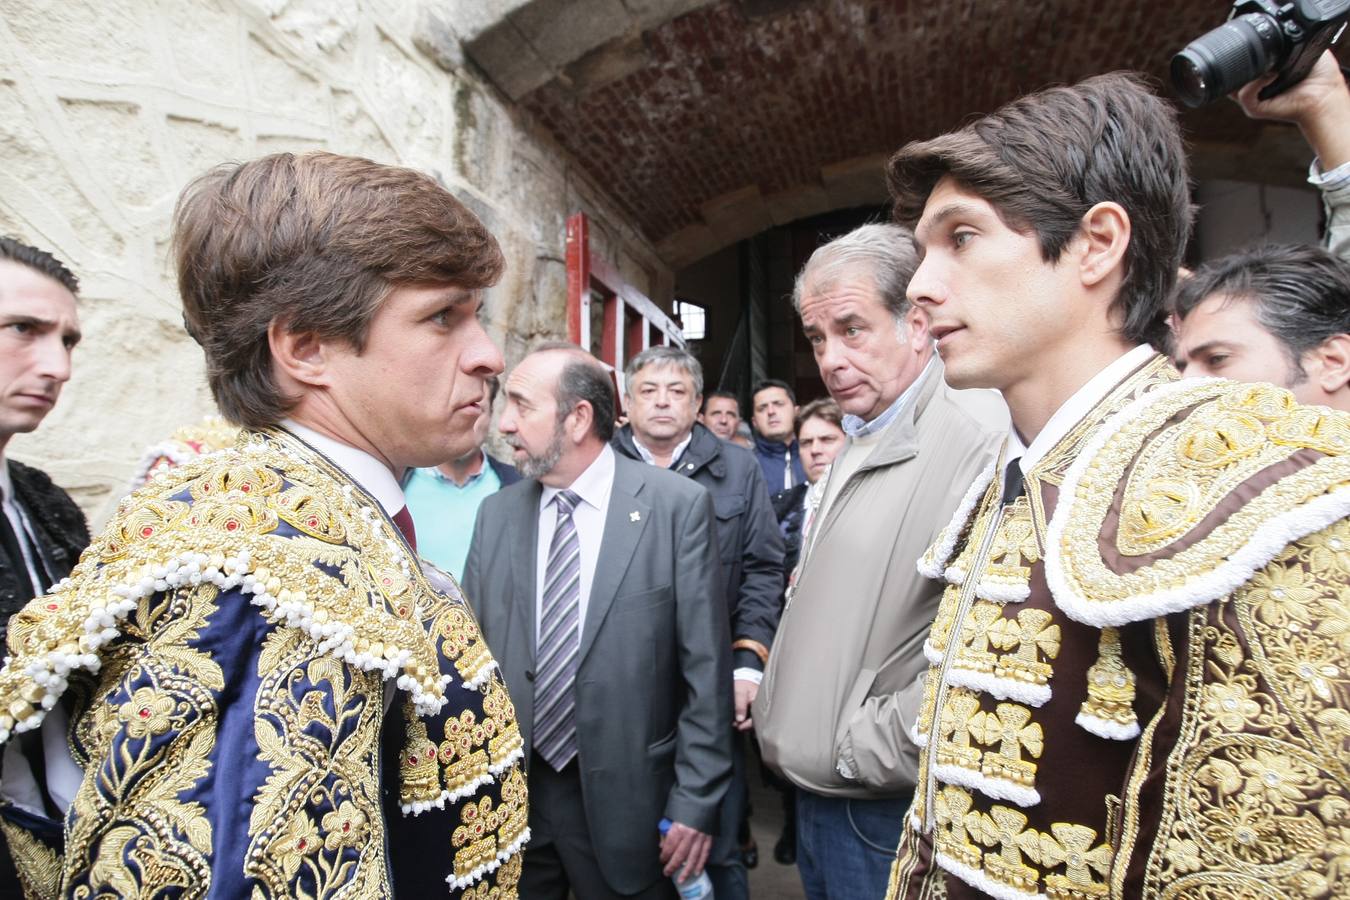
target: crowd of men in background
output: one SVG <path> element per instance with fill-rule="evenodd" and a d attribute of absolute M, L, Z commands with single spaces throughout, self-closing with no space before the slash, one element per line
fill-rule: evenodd
<path fill-rule="evenodd" d="M 1051 543 L 1084 503 L 1083 466 L 1165 397 L 1192 397 L 1162 416 L 1121 465 L 1147 465 L 1171 424 L 1209 415 L 1221 432 L 1243 402 L 1257 404 L 1242 423 L 1292 421 L 1280 440 L 1299 451 L 1245 477 L 1316 482 L 1350 446 L 1345 419 L 1268 396 L 1182 384 L 1148 345 L 1166 345 L 1181 372 L 1283 386 L 1299 404 L 1350 412 L 1350 95 L 1330 54 L 1303 84 L 1269 101 L 1240 95 L 1249 115 L 1297 122 L 1318 156 L 1311 178 L 1328 200 L 1328 246 L 1251 247 L 1176 277 L 1191 211 L 1175 119 L 1138 81 L 1113 75 L 1030 96 L 960 131 L 905 148 L 890 165 L 897 224 L 868 224 L 823 244 L 798 274 L 791 299 L 828 394 L 801 406 L 786 380 L 762 380 L 749 392 L 748 442 L 737 394 L 707 388 L 698 358 L 677 346 L 644 349 L 615 374 L 571 344 L 535 347 L 508 373 L 475 324 L 470 299 L 500 271 L 491 237 L 447 195 L 434 195 L 456 222 L 435 226 L 466 246 L 459 293 L 413 288 L 344 339 L 361 352 L 333 350 L 334 323 L 296 305 L 259 319 L 277 381 L 248 396 L 244 348 L 229 344 L 211 304 L 239 303 L 234 284 L 198 285 L 211 268 L 210 207 L 176 239 L 197 255 L 179 270 L 218 398 L 236 398 L 235 418 L 291 449 L 276 482 L 304 486 L 274 514 L 297 536 L 427 560 L 456 581 L 404 579 L 472 608 L 475 620 L 428 619 L 429 634 L 455 637 L 422 661 L 494 700 L 421 721 L 439 684 L 394 651 L 353 644 L 337 651 L 353 682 L 382 671 L 410 695 L 371 719 L 369 759 L 385 740 L 410 795 L 356 810 L 352 800 L 297 799 L 317 810 L 254 845 L 277 860 L 271 874 L 223 874 L 246 841 L 157 832 L 157 860 L 189 844 L 224 884 L 284 883 L 310 891 L 343 866 L 379 882 L 342 828 L 394 834 L 398 812 L 459 817 L 444 834 L 486 815 L 498 843 L 455 860 L 447 880 L 456 892 L 496 882 L 526 898 L 664 897 L 706 869 L 719 900 L 749 897 L 748 779 L 755 756 L 784 798 L 786 825 L 773 857 L 796 865 L 810 900 L 948 896 L 1053 890 L 1150 896 L 1164 832 L 1170 878 L 1199 877 L 1223 855 L 1167 813 L 1183 785 L 1139 756 L 1181 760 L 1195 711 L 1207 703 L 1230 733 L 1247 730 L 1278 678 L 1241 672 L 1239 645 L 1203 645 L 1232 622 L 1161 618 L 1242 603 L 1244 584 L 1297 584 L 1303 593 L 1253 619 L 1300 634 L 1341 623 L 1345 586 L 1278 568 L 1344 517 L 1331 486 L 1269 513 L 1281 540 L 1240 573 L 1215 560 L 1214 590 L 1191 556 L 1196 581 L 1102 599 L 1091 592 L 1129 567 L 1117 560 L 1090 578 Z M 117 720 L 76 759 L 60 748 L 63 730 L 92 739 L 82 710 L 60 692 L 101 641 L 58 642 L 57 622 L 25 604 L 52 591 L 51 614 L 119 556 L 105 537 L 85 574 L 63 583 L 90 537 L 76 505 L 40 471 L 2 458 L 12 436 L 37 429 L 68 379 L 79 334 L 76 277 L 47 252 L 0 238 L 0 635 L 17 612 L 1 701 L 25 673 L 60 664 L 0 711 L 0 824 L 11 852 L 0 855 L 0 896 L 45 896 L 56 887 L 134 889 L 151 871 L 132 851 L 82 844 L 85 857 L 56 866 L 71 819 L 102 823 L 83 767 L 120 754 L 150 758 L 190 729 L 174 701 L 162 706 L 153 614 L 128 627 L 142 646 L 98 682 Z M 1322 751 L 1343 726 L 1345 681 L 1335 661 L 1312 671 L 1308 718 L 1282 727 L 1303 762 L 1241 750 L 1204 778 L 1226 778 L 1217 805 L 1244 784 L 1298 822 L 1343 818 L 1348 785 Z M 272 622 L 301 622 L 322 653 L 344 640 L 287 588 L 203 553 L 193 572 L 216 571 L 220 587 L 292 605 Z M 440 405 L 375 392 L 361 354 L 388 353 L 418 377 L 441 365 L 460 385 Z M 1172 622 L 1169 643 L 1211 660 L 1198 695 L 1150 658 L 1151 622 Z M 220 191 L 256 182 L 281 196 L 305 171 L 271 157 L 230 170 Z M 320 499 L 329 480 L 372 503 L 359 517 L 388 525 L 371 544 Z M 169 507 L 130 504 L 110 528 L 182 526 Z M 1337 876 L 1311 844 L 1292 890 L 1314 896 Z M 436 458 L 423 435 L 435 415 L 455 423 L 452 458 Z M 242 797 L 194 793 L 217 827 L 255 828 L 220 812 Z M 529 790 L 528 841 L 500 810 L 525 808 L 509 787 L 518 767 Z M 1050 763 L 1091 767 L 1078 748 L 1098 740 L 1103 786 Z M 1104 840 L 1123 803 L 1155 828 Z M 140 600 L 173 594 L 175 563 L 150 574 Z M 500 676 L 464 668 L 478 630 Z M 353 192 L 339 157 L 316 156 L 305 163 Z M 417 861 L 392 849 L 389 878 L 412 888 Z M 402 213 L 392 207 L 335 227 L 381 229 Z M 85 628 L 104 642 L 117 638 L 122 607 Z M 283 650 L 269 646 L 246 690 L 258 692 Z M 280 765 L 283 737 L 238 743 Z M 1246 500 L 1215 494 L 1224 516 L 1242 523 Z M 493 414 L 512 465 L 487 453 Z M 414 259 L 394 284 L 435 282 Z M 991 152 L 991 133 L 1020 137 L 1016 154 Z M 1053 147 L 1043 131 L 1064 120 L 1081 127 Z M 237 473 L 221 475 L 220 490 L 262 489 Z M 1064 173 L 1109 142 L 1090 175 Z M 1139 516 L 1181 515 L 1175 495 Z M 1276 640 L 1247 623 L 1242 646 Z M 337 861 L 305 867 L 316 844 Z M 172 502 L 205 504 L 195 485 Z M 482 733 L 455 754 L 461 728 Z M 1257 553 L 1225 543 L 1223 560 Z"/>

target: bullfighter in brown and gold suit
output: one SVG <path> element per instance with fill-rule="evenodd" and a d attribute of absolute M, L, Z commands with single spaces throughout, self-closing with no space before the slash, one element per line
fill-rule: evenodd
<path fill-rule="evenodd" d="M 1163 334 L 1163 301 L 1172 286 L 1191 218 L 1184 156 L 1173 112 L 1131 76 L 1111 75 L 1025 97 L 957 132 L 903 148 L 889 166 L 898 219 L 915 227 L 925 257 L 910 285 L 910 298 L 927 310 L 953 387 L 998 387 L 1008 401 L 1014 424 L 999 460 L 979 478 L 919 569 L 948 585 L 925 649 L 931 665 L 912 738 L 923 748 L 918 791 L 893 869 L 890 898 L 1320 897 L 1346 894 L 1350 838 L 1350 418 L 1322 407 L 1303 407 L 1282 389 L 1210 379 L 1183 382 L 1154 350 Z"/>

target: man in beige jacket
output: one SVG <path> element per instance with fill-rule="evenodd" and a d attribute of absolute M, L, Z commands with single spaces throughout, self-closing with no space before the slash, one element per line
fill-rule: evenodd
<path fill-rule="evenodd" d="M 989 463 L 1009 424 L 1005 405 L 996 393 L 948 389 L 922 311 L 908 304 L 905 290 L 918 262 L 911 233 L 895 225 L 866 225 L 816 250 L 797 279 L 793 299 L 829 393 L 844 411 L 848 443 L 834 462 L 803 539 L 802 558 L 788 588 L 787 603 L 753 713 L 765 761 L 798 786 L 798 865 L 808 900 L 874 900 L 884 894 L 894 850 L 916 777 L 918 749 L 907 736 L 916 714 L 926 662 L 922 645 L 938 605 L 940 585 L 917 574 L 915 563 L 959 505 L 965 489 Z"/>

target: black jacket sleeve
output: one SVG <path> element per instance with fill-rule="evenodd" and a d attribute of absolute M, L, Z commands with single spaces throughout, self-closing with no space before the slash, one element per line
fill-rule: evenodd
<path fill-rule="evenodd" d="M 732 619 L 733 642 L 741 640 L 753 641 L 767 652 L 770 648 L 781 616 L 781 599 L 783 587 L 784 544 L 766 485 L 758 465 L 742 468 L 747 502 L 744 522 L 741 581 Z M 763 665 L 758 654 L 751 650 L 737 648 L 733 666 L 762 670 Z"/>

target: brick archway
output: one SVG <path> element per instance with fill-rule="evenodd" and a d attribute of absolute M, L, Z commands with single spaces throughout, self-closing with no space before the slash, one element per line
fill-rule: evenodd
<path fill-rule="evenodd" d="M 502 90 L 530 112 L 630 214 L 667 263 L 676 268 L 773 225 L 837 208 L 884 201 L 880 164 L 905 141 L 938 133 L 1030 89 L 1119 68 L 1139 69 L 1162 81 L 1172 53 L 1222 20 L 1228 7 L 1220 0 L 1136 0 L 1128 3 L 1088 4 L 1075 0 L 969 0 L 959 3 L 926 3 L 915 0 L 446 0 L 441 11 L 461 35 L 464 50 Z M 1293 129 L 1248 122 L 1231 103 L 1184 114 L 1198 175 L 1297 185 L 1309 157 Z"/>

